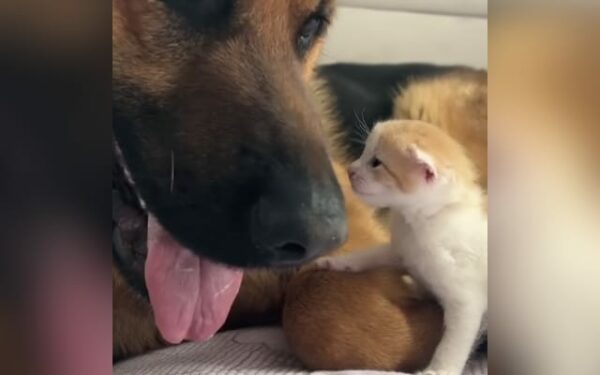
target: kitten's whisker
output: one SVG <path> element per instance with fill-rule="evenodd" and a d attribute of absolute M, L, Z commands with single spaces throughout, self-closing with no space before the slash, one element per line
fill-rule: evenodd
<path fill-rule="evenodd" d="M 361 145 L 365 145 L 366 143 L 364 139 L 363 138 L 359 138 L 353 137 L 349 139 L 351 140 L 351 141 L 355 143 L 357 143 Z"/>
<path fill-rule="evenodd" d="M 369 135 L 367 133 L 366 135 L 364 128 L 363 128 L 360 126 L 357 127 L 353 129 L 354 133 L 355 134 L 361 137 L 365 137 Z"/>
<path fill-rule="evenodd" d="M 363 124 L 362 126 L 361 124 L 362 129 L 361 130 L 361 134 L 365 139 L 369 137 L 370 133 L 369 129 Z"/>
<path fill-rule="evenodd" d="M 366 107 L 365 109 L 364 107 L 361 116 L 362 114 L 362 121 L 364 125 L 367 129 L 368 132 L 370 132 L 370 130 L 367 124 L 364 116 L 365 116 Z"/>
<path fill-rule="evenodd" d="M 362 134 L 360 135 L 367 137 L 368 137 L 369 133 L 368 127 L 365 122 L 361 120 L 361 119 L 358 115 L 358 114 L 355 109 L 354 111 L 355 117 L 356 118 L 358 123 L 358 127 L 356 129 L 361 131 Z"/>
<path fill-rule="evenodd" d="M 358 125 L 359 125 L 358 129 L 361 131 L 362 135 L 368 135 L 368 130 L 364 123 L 362 123 L 359 119 Z"/>

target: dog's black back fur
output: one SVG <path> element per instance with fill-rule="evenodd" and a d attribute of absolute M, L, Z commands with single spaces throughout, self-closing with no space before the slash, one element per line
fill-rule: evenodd
<path fill-rule="evenodd" d="M 356 134 L 360 134 L 358 129 L 359 121 L 364 121 L 370 128 L 378 121 L 387 119 L 392 115 L 393 99 L 411 80 L 432 77 L 463 68 L 458 66 L 444 66 L 420 63 L 410 64 L 381 64 L 377 65 L 359 64 L 345 64 L 341 63 L 321 66 L 318 70 L 318 75 L 325 80 L 333 98 L 334 109 L 341 122 L 340 126 L 345 136 L 344 143 L 348 145 L 351 156 L 358 157 L 362 150 L 363 144 L 356 139 Z"/>

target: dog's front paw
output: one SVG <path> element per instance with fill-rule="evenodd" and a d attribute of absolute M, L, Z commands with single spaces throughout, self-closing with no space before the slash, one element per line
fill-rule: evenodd
<path fill-rule="evenodd" d="M 337 271 L 348 271 L 350 272 L 355 271 L 359 271 L 358 267 L 345 259 L 344 257 L 324 257 L 319 259 L 315 262 L 317 267 L 323 269 L 327 269 Z"/>

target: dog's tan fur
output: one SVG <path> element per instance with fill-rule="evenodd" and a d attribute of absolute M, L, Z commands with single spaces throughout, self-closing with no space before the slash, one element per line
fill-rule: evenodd
<path fill-rule="evenodd" d="M 318 271 L 309 266 L 296 273 L 268 271 L 247 271 L 239 294 L 230 314 L 229 326 L 260 323 L 283 317 L 283 326 L 292 349 L 307 366 L 317 369 L 365 368 L 388 369 L 408 369 L 417 368 L 428 361 L 441 334 L 442 313 L 438 306 L 420 292 L 416 286 L 400 282 L 402 274 L 389 270 L 380 270 L 356 275 Z M 184 62 L 196 58 L 189 53 L 187 46 L 157 39 L 156 35 L 172 35 L 161 31 L 175 21 L 158 2 L 113 0 L 113 74 L 123 83 L 130 83 L 159 99 L 169 95 L 175 84 L 193 77 L 192 72 L 183 71 Z M 427 120 L 441 125 L 466 147 L 481 173 L 485 175 L 485 101 L 476 84 L 472 92 L 456 97 L 452 91 L 457 87 L 483 81 L 468 77 L 469 73 L 429 81 L 414 82 L 403 91 L 396 103 L 397 112 L 404 117 Z M 149 304 L 134 294 L 115 268 L 113 274 L 113 341 L 115 357 L 132 356 L 164 345 L 157 332 Z M 326 89 L 317 90 L 319 103 L 323 105 L 326 133 L 329 140 L 335 171 L 344 193 L 349 222 L 349 240 L 337 251 L 344 252 L 365 248 L 386 241 L 389 235 L 376 218 L 374 212 L 353 196 L 345 171 L 348 158 L 334 133 L 339 124 L 329 106 L 330 100 Z M 235 85 L 240 96 L 256 94 L 258 88 L 251 85 L 233 56 L 247 52 L 243 44 L 233 41 L 220 47 L 223 53 L 214 50 L 211 60 L 204 63 L 219 74 L 226 75 Z M 280 0 L 266 0 L 259 2 L 244 2 L 243 16 L 257 18 L 255 25 L 274 25 L 275 29 L 248 31 L 265 36 L 263 50 L 277 55 L 279 49 L 271 36 L 285 31 L 278 22 L 267 21 L 280 12 L 287 11 Z M 311 77 L 322 41 L 318 41 L 306 57 L 302 70 L 305 81 Z M 297 12 L 304 13 L 316 4 L 316 0 L 297 1 Z M 275 77 L 285 77 L 285 67 L 272 67 L 283 70 Z M 267 61 L 273 56 L 261 56 Z M 308 128 L 297 131 L 316 131 Z M 290 96 L 292 102 L 298 99 Z"/>
<path fill-rule="evenodd" d="M 140 87 L 148 93 L 158 97 L 165 96 L 174 86 L 185 61 L 189 59 L 188 52 L 188 46 L 182 45 L 182 41 L 187 39 L 178 37 L 175 27 L 169 29 L 170 23 L 165 21 L 173 18 L 169 13 L 165 5 L 159 2 L 129 1 L 113 0 L 112 24 L 113 68 L 113 79 L 117 79 Z"/>

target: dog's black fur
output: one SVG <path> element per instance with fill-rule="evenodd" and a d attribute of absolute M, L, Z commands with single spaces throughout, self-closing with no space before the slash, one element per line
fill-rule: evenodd
<path fill-rule="evenodd" d="M 187 20 L 189 25 L 198 30 L 205 32 L 217 30 L 226 28 L 230 22 L 234 8 L 235 0 L 162 0 L 179 15 Z"/>
<path fill-rule="evenodd" d="M 429 78 L 465 68 L 461 66 L 445 66 L 421 63 L 405 64 L 380 64 L 374 65 L 342 63 L 322 66 L 318 69 L 318 75 L 326 81 L 329 90 L 333 96 L 333 106 L 339 118 L 342 132 L 345 136 L 343 141 L 352 157 L 357 158 L 361 154 L 364 144 L 355 135 L 360 134 L 359 121 L 363 121 L 369 128 L 379 121 L 389 119 L 392 114 L 393 99 L 412 80 Z"/>

